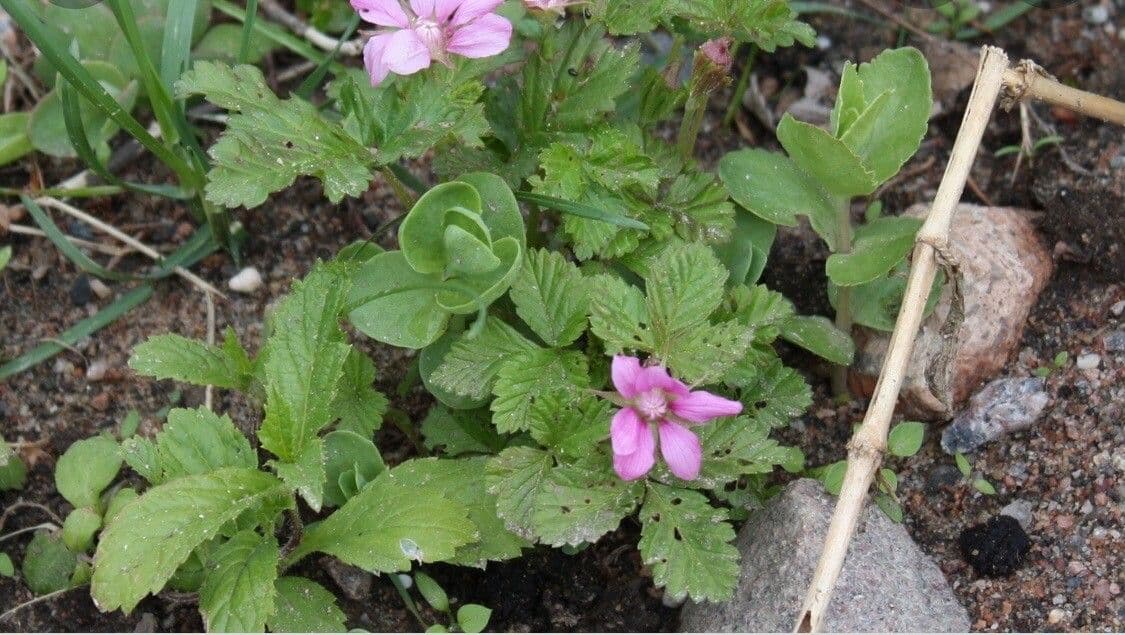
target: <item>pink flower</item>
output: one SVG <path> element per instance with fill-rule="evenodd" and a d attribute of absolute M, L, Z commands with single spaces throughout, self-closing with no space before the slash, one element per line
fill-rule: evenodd
<path fill-rule="evenodd" d="M 409 5 L 403 0 L 351 0 L 351 4 L 364 21 L 386 28 L 369 39 L 364 48 L 364 61 L 373 85 L 381 83 L 390 72 L 406 76 L 429 67 L 433 60 L 449 66 L 451 53 L 469 58 L 489 57 L 504 51 L 510 43 L 513 24 L 493 12 L 503 0 L 409 0 Z"/>
<path fill-rule="evenodd" d="M 614 357 L 611 370 L 612 380 L 624 406 L 613 417 L 610 429 L 615 471 L 624 480 L 634 480 L 645 476 L 655 464 L 656 435 L 658 435 L 661 453 L 673 474 L 685 481 L 698 477 L 702 461 L 702 450 L 699 438 L 686 426 L 705 423 L 717 417 L 733 416 L 742 412 L 742 404 L 704 391 L 692 391 L 684 383 L 671 377 L 666 368 L 659 366 L 642 367 L 638 358 L 618 355 Z"/>

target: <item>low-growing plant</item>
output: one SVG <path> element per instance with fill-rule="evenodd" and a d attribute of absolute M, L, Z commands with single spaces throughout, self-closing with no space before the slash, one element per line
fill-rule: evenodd
<path fill-rule="evenodd" d="M 882 331 L 892 330 L 905 286 L 906 260 L 922 222 L 916 218 L 879 216 L 880 206 L 871 206 L 864 223 L 856 227 L 851 214 L 852 198 L 871 195 L 892 177 L 917 150 L 926 131 L 932 102 L 928 64 L 917 49 L 903 48 L 883 52 L 869 63 L 845 65 L 828 131 L 785 115 L 777 127 L 777 137 L 786 154 L 759 149 L 738 150 L 723 157 L 718 173 L 734 201 L 758 217 L 776 225 L 795 226 L 803 215 L 832 252 L 826 264 L 830 300 L 836 311 L 836 327 L 849 334 L 854 323 Z M 837 393 L 845 391 L 840 372 L 834 382 Z M 937 282 L 930 304 L 936 303 L 941 282 Z"/>

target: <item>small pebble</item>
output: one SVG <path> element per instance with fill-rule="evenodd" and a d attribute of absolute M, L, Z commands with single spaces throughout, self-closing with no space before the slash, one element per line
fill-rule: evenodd
<path fill-rule="evenodd" d="M 1103 340 L 1106 351 L 1115 353 L 1125 351 L 1125 330 L 1116 330 L 1106 335 Z"/>
<path fill-rule="evenodd" d="M 72 304 L 76 306 L 84 306 L 92 300 L 93 294 L 89 277 L 83 273 L 75 279 L 69 291 L 69 297 Z"/>
<path fill-rule="evenodd" d="M 1066 612 L 1062 609 L 1056 608 L 1051 610 L 1048 614 L 1047 620 L 1049 624 L 1057 624 L 1063 621 L 1066 617 Z"/>
<path fill-rule="evenodd" d="M 239 272 L 229 280 L 228 285 L 231 290 L 236 292 L 248 294 L 256 291 L 262 286 L 263 280 L 259 271 L 253 267 L 247 267 Z"/>
<path fill-rule="evenodd" d="M 1066 600 L 1065 596 L 1061 594 L 1056 594 L 1052 599 L 1052 603 L 1057 606 L 1061 606 L 1061 605 L 1065 604 Z"/>
<path fill-rule="evenodd" d="M 1121 316 L 1125 311 L 1125 300 L 1121 300 L 1112 305 L 1111 309 L 1111 313 L 1115 316 Z"/>
<path fill-rule="evenodd" d="M 995 379 L 971 398 L 968 407 L 943 432 L 941 443 L 943 450 L 950 454 L 971 452 L 983 444 L 1008 433 L 1029 427 L 1038 420 L 1050 399 L 1045 390 L 1045 381 L 1041 378 L 1009 378 Z"/>
<path fill-rule="evenodd" d="M 683 605 L 686 598 L 677 599 L 673 597 L 670 594 L 666 593 L 662 596 L 662 604 L 666 607 L 672 609 L 678 608 Z"/>
<path fill-rule="evenodd" d="M 411 589 L 414 583 L 412 576 L 408 574 L 402 573 L 398 573 L 398 578 L 400 582 L 405 589 Z"/>
<path fill-rule="evenodd" d="M 1000 514 L 1012 517 L 1018 521 L 1025 531 L 1031 529 L 1034 505 L 1031 501 L 1020 499 L 1015 499 L 1000 510 Z"/>
<path fill-rule="evenodd" d="M 112 294 L 112 290 L 99 279 L 94 278 L 89 281 L 90 287 L 94 294 L 99 298 L 103 300 L 109 298 Z"/>
<path fill-rule="evenodd" d="M 1079 356 L 1076 361 L 1076 368 L 1083 370 L 1088 370 L 1097 368 L 1100 362 L 1100 356 L 1095 353 L 1088 353 Z"/>
<path fill-rule="evenodd" d="M 1090 514 L 1093 510 L 1093 505 L 1092 501 L 1086 500 L 1079 509 L 1080 513 L 1085 514 Z"/>
<path fill-rule="evenodd" d="M 1088 23 L 1094 25 L 1101 25 L 1108 21 L 1109 17 L 1108 9 L 1104 6 L 1099 4 L 1086 7 L 1082 12 L 1083 19 Z"/>
<path fill-rule="evenodd" d="M 104 379 L 110 366 L 108 362 L 104 360 L 96 360 L 87 367 L 85 376 L 88 381 L 97 382 Z"/>
<path fill-rule="evenodd" d="M 816 38 L 816 45 L 818 49 L 823 51 L 832 48 L 832 40 L 828 37 L 824 35 L 818 35 Z"/>

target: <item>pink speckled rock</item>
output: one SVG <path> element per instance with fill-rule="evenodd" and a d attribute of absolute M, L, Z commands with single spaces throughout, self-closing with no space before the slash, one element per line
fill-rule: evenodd
<path fill-rule="evenodd" d="M 927 385 L 926 372 L 935 362 L 941 349 L 940 329 L 949 312 L 950 294 L 947 288 L 935 312 L 924 321 L 913 351 L 899 402 L 900 408 L 909 416 L 931 419 L 947 419 L 982 384 L 997 375 L 1018 347 L 1028 314 L 1053 273 L 1053 263 L 1049 252 L 1041 243 L 1028 216 L 1028 210 L 960 204 L 954 218 L 950 239 L 952 252 L 959 262 L 963 279 L 965 319 L 958 333 L 951 369 L 950 388 L 954 408 L 947 408 Z M 853 392 L 867 396 L 872 393 L 889 341 L 889 334 L 858 327 L 854 333 L 857 344 L 857 357 L 848 381 Z M 923 219 L 929 208 L 924 205 L 915 205 L 904 214 Z"/>

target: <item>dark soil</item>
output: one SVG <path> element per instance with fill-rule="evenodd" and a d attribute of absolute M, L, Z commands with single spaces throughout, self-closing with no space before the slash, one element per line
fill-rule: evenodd
<path fill-rule="evenodd" d="M 998 488 L 997 496 L 982 496 L 965 483 L 937 444 L 941 424 L 931 424 L 921 453 L 896 462 L 907 528 L 945 572 L 979 630 L 1123 630 L 1125 438 L 1121 425 L 1125 400 L 1125 354 L 1106 350 L 1106 338 L 1124 327 L 1118 306 L 1123 299 L 1122 140 L 1120 129 L 1036 105 L 1037 114 L 1063 136 L 1068 162 L 1052 147 L 1010 179 L 1014 158 L 992 158 L 994 150 L 1020 141 L 1019 116 L 998 114 L 989 129 L 965 201 L 1035 208 L 1046 243 L 1054 246 L 1059 268 L 1029 320 L 1019 355 L 1004 372 L 1024 376 L 1065 350 L 1072 362 L 1047 380 L 1053 400 L 1040 424 L 985 447 L 973 459 L 975 468 Z M 0 494 L 0 507 L 30 500 L 63 517 L 70 508 L 53 490 L 53 462 L 72 442 L 112 428 L 133 408 L 143 415 L 142 433 L 156 430 L 158 410 L 172 404 L 201 405 L 203 391 L 137 377 L 124 365 L 133 347 L 151 335 L 168 332 L 204 338 L 207 312 L 202 295 L 177 278 L 159 283 L 153 300 L 68 351 L 0 384 L 0 422 L 6 441 L 42 442 L 22 449 L 31 469 L 25 490 Z M 576 556 L 539 548 L 512 562 L 491 564 L 486 571 L 440 566 L 427 568 L 457 602 L 478 602 L 494 608 L 490 629 L 513 631 L 664 631 L 677 627 L 677 610 L 666 608 L 635 551 L 637 528 L 629 523 Z M 238 213 L 250 235 L 242 264 L 257 267 L 267 282 L 258 292 L 215 303 L 217 326 L 232 326 L 252 351 L 259 345 L 263 312 L 313 265 L 401 212 L 397 203 L 378 179 L 363 199 L 329 205 L 315 182 L 302 180 L 258 209 Z M 87 294 L 73 265 L 45 240 L 11 235 L 1 239 L 15 246 L 15 257 L 0 279 L 0 359 L 12 358 L 113 301 Z M 1116 32 L 1083 23 L 1080 6 L 1032 12 L 989 38 L 1016 57 L 1030 55 L 1063 80 L 1099 93 L 1122 96 L 1122 42 Z M 191 597 L 164 595 L 147 599 L 130 615 L 99 613 L 83 588 L 22 610 L 0 628 L 30 631 L 194 631 L 203 627 Z M 840 16 L 813 16 L 816 31 L 832 40 L 827 50 L 793 48 L 757 58 L 755 73 L 776 86 L 769 105 L 795 98 L 804 82 L 804 65 L 836 73 L 844 59 L 865 59 L 911 35 Z M 1023 567 L 1009 577 L 980 578 L 962 558 L 956 540 L 963 529 L 985 521 L 1016 499 L 1032 503 L 1031 550 Z M 861 419 L 866 403 L 836 404 L 828 393 L 820 362 L 787 347 L 784 356 L 811 380 L 817 401 L 782 437 L 803 448 L 813 466 L 843 458 L 851 425 Z M 803 313 L 830 314 L 822 272 L 827 252 L 811 232 L 799 229 L 781 232 L 763 281 L 793 299 Z M 881 197 L 889 214 L 933 197 L 968 93 L 962 90 L 935 119 L 919 153 Z M 186 212 L 155 198 L 133 195 L 81 202 L 84 209 L 168 253 L 193 229 Z M 419 630 L 388 580 L 377 577 L 364 597 L 340 599 L 351 626 L 376 631 Z M 722 128 L 718 111 L 706 123 L 699 154 L 710 165 L 727 150 L 748 145 L 778 147 L 771 131 L 742 110 L 731 129 Z M 408 354 L 357 340 L 381 368 L 380 388 L 413 417 L 428 405 L 418 386 L 401 399 L 394 393 L 410 362 Z M 40 177 L 49 184 L 76 172 L 79 165 L 39 158 L 0 170 L 0 186 L 23 187 Z M 220 391 L 214 406 L 250 432 L 260 417 L 252 404 Z M 219 288 L 240 269 L 227 255 L 212 255 L 193 270 Z M 391 425 L 376 440 L 390 463 L 411 456 L 411 443 Z M 0 612 L 33 597 L 20 581 L 0 577 Z M 18 507 L 0 533 L 52 520 L 40 508 Z M 321 562 L 309 560 L 299 570 L 335 590 L 336 584 Z M 1072 360 L 1090 351 L 1101 356 L 1097 369 L 1078 370 Z M 1 545 L 19 565 L 27 541 L 19 537 Z M 165 177 L 134 163 L 127 178 L 157 181 Z M 99 361 L 110 369 L 99 382 L 86 379 L 86 370 Z M 149 263 L 130 255 L 116 267 L 138 272 Z M 129 283 L 107 283 L 115 297 L 129 290 Z M 721 112 L 730 96 L 728 90 L 713 106 Z M 273 64 L 282 69 L 294 60 L 280 56 Z M 866 13 L 859 3 L 844 7 Z"/>

